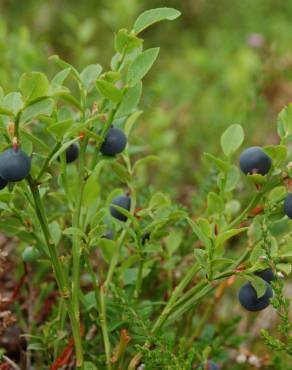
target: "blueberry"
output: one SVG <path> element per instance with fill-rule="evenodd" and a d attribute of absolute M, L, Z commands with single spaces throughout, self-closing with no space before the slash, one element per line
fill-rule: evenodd
<path fill-rule="evenodd" d="M 79 148 L 77 144 L 75 143 L 71 144 L 66 150 L 66 162 L 69 163 L 73 162 L 78 158 L 79 154 Z"/>
<path fill-rule="evenodd" d="M 266 281 L 266 291 L 264 295 L 258 299 L 256 291 L 251 284 L 252 283 L 247 283 L 242 286 L 239 291 L 238 296 L 240 303 L 243 307 L 249 311 L 255 312 L 258 311 L 265 309 L 270 303 L 270 298 L 272 298 L 273 294 L 273 292 L 269 284 Z"/>
<path fill-rule="evenodd" d="M 28 176 L 31 168 L 31 159 L 26 153 L 19 149 L 15 149 L 11 148 L 6 150 L 0 154 L 0 176 L 5 180 L 9 182 L 15 182 L 20 181 Z"/>
<path fill-rule="evenodd" d="M 128 196 L 124 195 L 120 195 L 112 199 L 111 205 L 115 205 L 125 209 L 125 210 L 129 211 L 131 206 L 131 198 Z M 119 220 L 124 222 L 127 221 L 127 217 L 117 210 L 117 209 L 112 206 L 110 206 L 110 212 L 113 217 Z"/>
<path fill-rule="evenodd" d="M 125 148 L 127 144 L 127 138 L 123 131 L 119 128 L 111 127 L 108 132 L 103 143 L 102 144 L 100 149 L 101 153 L 108 156 L 112 156 L 121 153 Z"/>
<path fill-rule="evenodd" d="M 38 250 L 35 247 L 29 246 L 25 248 L 22 254 L 22 258 L 25 263 L 28 263 L 36 261 L 40 256 L 40 254 Z"/>
<path fill-rule="evenodd" d="M 270 157 L 259 147 L 250 147 L 242 152 L 240 156 L 240 167 L 243 173 L 248 174 L 257 173 L 262 175 L 266 175 L 269 171 L 271 167 L 272 163 L 272 161 Z"/>
<path fill-rule="evenodd" d="M 255 276 L 256 275 L 260 277 L 268 283 L 271 283 L 272 280 L 273 282 L 274 276 L 273 272 L 271 268 L 267 268 L 267 269 L 255 272 Z"/>
<path fill-rule="evenodd" d="M 292 193 L 291 193 L 289 194 L 288 194 L 284 202 L 284 212 L 291 220 L 292 218 Z"/>
<path fill-rule="evenodd" d="M 9 182 L 4 179 L 0 177 L 0 190 L 4 189 L 7 185 L 8 183 Z"/>
<path fill-rule="evenodd" d="M 197 368 L 197 370 L 219 370 L 219 368 L 217 364 L 213 361 L 208 359 L 207 364 L 200 364 Z"/>

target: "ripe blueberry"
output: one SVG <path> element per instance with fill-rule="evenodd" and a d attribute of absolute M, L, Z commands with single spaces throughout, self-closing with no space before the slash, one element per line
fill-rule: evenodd
<path fill-rule="evenodd" d="M 284 202 L 284 212 L 291 220 L 292 218 L 292 193 L 291 193 L 289 194 L 288 194 Z"/>
<path fill-rule="evenodd" d="M 29 246 L 25 248 L 22 254 L 22 258 L 25 263 L 28 263 L 36 261 L 40 256 L 40 254 L 38 250 L 35 247 Z"/>
<path fill-rule="evenodd" d="M 131 198 L 128 196 L 124 195 L 120 195 L 112 199 L 112 200 L 110 208 L 110 212 L 113 217 L 119 220 L 124 222 L 127 221 L 127 217 L 120 212 L 115 208 L 112 205 L 115 205 L 125 209 L 125 210 L 129 211 L 131 206 Z"/>
<path fill-rule="evenodd" d="M 272 270 L 271 268 L 267 268 L 267 269 L 255 272 L 255 276 L 256 275 L 260 277 L 268 283 L 269 283 L 274 279 L 274 275 Z"/>
<path fill-rule="evenodd" d="M 127 144 L 127 138 L 123 131 L 119 128 L 111 127 L 108 132 L 103 143 L 102 144 L 100 149 L 101 153 L 108 156 L 112 156 L 121 153 L 125 148 Z"/>
<path fill-rule="evenodd" d="M 249 311 L 255 312 L 258 311 L 265 309 L 270 303 L 270 298 L 272 298 L 273 294 L 273 292 L 269 284 L 266 281 L 266 291 L 264 295 L 258 299 L 256 291 L 251 284 L 252 283 L 247 283 L 242 286 L 239 291 L 238 296 L 240 303 L 243 307 Z"/>
<path fill-rule="evenodd" d="M 219 368 L 217 364 L 213 361 L 208 359 L 207 364 L 200 364 L 197 368 L 197 370 L 219 370 Z"/>
<path fill-rule="evenodd" d="M 8 183 L 9 182 L 4 179 L 0 177 L 0 190 L 4 189 L 7 185 Z"/>
<path fill-rule="evenodd" d="M 69 163 L 70 163 L 74 161 L 78 158 L 79 152 L 79 148 L 77 144 L 75 142 L 66 149 L 66 162 Z"/>
<path fill-rule="evenodd" d="M 269 171 L 271 167 L 272 163 L 272 161 L 270 157 L 259 147 L 250 147 L 242 152 L 240 156 L 240 167 L 243 173 L 248 174 L 257 173 L 262 175 L 266 175 Z"/>
<path fill-rule="evenodd" d="M 0 176 L 5 180 L 9 182 L 15 182 L 20 181 L 28 176 L 31 168 L 31 159 L 26 153 L 19 149 L 15 149 L 11 148 L 6 150 L 0 154 Z"/>

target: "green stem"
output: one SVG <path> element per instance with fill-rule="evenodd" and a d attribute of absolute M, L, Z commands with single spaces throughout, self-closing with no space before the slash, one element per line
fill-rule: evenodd
<path fill-rule="evenodd" d="M 105 293 L 105 287 L 101 285 L 100 292 L 100 320 L 104 341 L 104 343 L 106 356 L 107 370 L 111 370 L 111 346 L 108 335 L 107 324 L 106 314 Z"/>
<path fill-rule="evenodd" d="M 200 269 L 200 268 L 199 264 L 194 264 L 192 267 L 181 281 L 177 287 L 176 287 L 167 304 L 156 322 L 152 330 L 153 333 L 156 333 L 163 325 L 171 311 L 173 306 L 183 291 L 193 278 Z"/>
<path fill-rule="evenodd" d="M 142 284 L 143 276 L 144 262 L 145 264 L 144 255 L 140 256 L 140 261 L 139 266 L 138 275 L 136 283 L 135 294 L 135 298 L 138 299 L 138 297 L 139 297 Z"/>
<path fill-rule="evenodd" d="M 80 285 L 80 269 L 81 247 L 81 237 L 78 235 L 73 235 L 72 242 L 73 240 L 72 251 L 73 266 L 72 277 L 72 300 L 73 308 L 77 322 L 80 323 L 80 311 L 79 307 Z M 79 183 L 75 205 L 75 210 L 73 216 L 72 223 L 72 227 L 79 229 L 80 227 L 80 220 L 82 201 L 85 182 L 84 180 L 85 174 L 85 158 L 86 150 L 88 139 L 85 138 L 81 145 L 80 151 L 79 162 L 79 169 L 78 173 Z"/>
<path fill-rule="evenodd" d="M 83 355 L 82 346 L 79 323 L 76 318 L 72 309 L 71 302 L 69 302 L 70 296 L 67 279 L 64 273 L 65 270 L 63 269 L 59 259 L 55 245 L 51 242 L 51 238 L 46 215 L 45 211 L 40 195 L 38 187 L 34 182 L 31 176 L 28 176 L 27 181 L 31 191 L 33 197 L 36 214 L 38 219 L 46 242 L 48 247 L 49 252 L 52 265 L 56 276 L 56 280 L 63 299 L 65 300 L 71 324 L 74 340 L 76 352 L 77 362 L 77 367 L 83 367 Z"/>
<path fill-rule="evenodd" d="M 111 346 L 108 333 L 107 321 L 105 309 L 104 294 L 103 286 L 100 290 L 96 281 L 96 277 L 92 267 L 90 263 L 89 256 L 88 254 L 85 254 L 86 266 L 87 264 L 89 274 L 90 274 L 94 290 L 95 297 L 96 301 L 96 304 L 99 315 L 100 324 L 102 332 L 104 346 L 106 357 L 107 366 L 108 370 L 112 369 L 111 368 L 111 364 L 110 360 L 111 354 Z"/>

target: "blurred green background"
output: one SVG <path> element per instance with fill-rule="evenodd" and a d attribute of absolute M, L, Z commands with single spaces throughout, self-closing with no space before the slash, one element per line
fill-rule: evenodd
<path fill-rule="evenodd" d="M 42 70 L 51 76 L 54 70 L 47 59 L 50 54 L 58 54 L 81 70 L 88 63 L 101 63 L 106 70 L 113 52 L 113 32 L 123 27 L 130 28 L 138 14 L 146 9 L 162 6 L 171 6 L 180 10 L 182 15 L 178 21 L 159 24 L 144 32 L 146 47 L 161 46 L 160 58 L 147 79 L 141 106 L 144 113 L 130 140 L 132 144 L 143 148 L 143 153 L 157 154 L 162 160 L 146 173 L 141 173 L 141 181 L 163 191 L 169 192 L 171 196 L 187 205 L 197 204 L 197 199 L 202 199 L 200 192 L 213 184 L 208 169 L 204 162 L 202 153 L 208 151 L 220 155 L 220 135 L 227 126 L 233 123 L 242 123 L 246 133 L 246 144 L 258 145 L 276 143 L 276 115 L 283 106 L 292 100 L 292 54 L 290 48 L 292 41 L 292 1 L 283 2 L 272 0 L 172 0 L 168 1 L 142 0 L 49 0 L 1 0 L 0 5 L 0 84 L 6 92 L 17 87 L 17 81 L 22 72 L 30 70 Z"/>

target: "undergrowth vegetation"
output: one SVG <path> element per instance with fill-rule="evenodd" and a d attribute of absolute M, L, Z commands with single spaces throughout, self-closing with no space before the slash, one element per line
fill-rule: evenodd
<path fill-rule="evenodd" d="M 18 243 L 8 256 L 0 251 L 0 277 L 8 275 L 7 260 L 12 258 L 16 278 L 10 295 L 0 292 L 0 333 L 4 336 L 15 326 L 20 333 L 11 336 L 22 338 L 17 351 L 10 351 L 0 340 L 0 368 L 46 369 L 79 368 L 87 370 L 148 369 L 248 369 L 252 366 L 265 369 L 287 370 L 291 361 L 292 347 L 288 289 L 292 255 L 291 223 L 292 215 L 292 167 L 291 162 L 292 104 L 283 107 L 276 120 L 272 144 L 262 145 L 264 138 L 249 140 L 249 129 L 259 113 L 255 107 L 247 109 L 241 103 L 249 104 L 258 88 L 264 89 L 265 83 L 256 75 L 262 71 L 261 59 L 266 54 L 247 48 L 236 54 L 246 89 L 231 102 L 226 98 L 223 106 L 216 105 L 218 127 L 210 130 L 208 110 L 214 96 L 226 90 L 232 95 L 238 91 L 234 77 L 237 67 L 227 70 L 231 75 L 223 75 L 214 90 L 204 92 L 204 83 L 217 69 L 217 61 L 209 62 L 210 69 L 194 80 L 174 63 L 160 74 L 154 70 L 155 81 L 144 84 L 144 79 L 159 57 L 160 48 L 141 37 L 154 27 L 165 33 L 164 27 L 179 21 L 180 12 L 173 8 L 157 8 L 143 12 L 129 27 L 114 32 L 114 55 L 109 62 L 85 64 L 96 53 L 85 43 L 95 31 L 89 20 L 74 48 L 75 60 L 85 47 L 87 51 L 75 66 L 58 55 L 49 57 L 49 67 L 24 30 L 13 41 L 10 49 L 3 43 L 3 58 L 0 65 L 0 131 L 0 188 L 1 232 Z M 196 138 L 192 133 L 192 126 L 174 128 L 173 123 L 178 116 L 182 126 L 190 113 L 186 97 L 200 96 L 201 112 L 201 135 Z M 183 63 L 192 63 L 199 71 L 210 55 L 204 49 L 182 54 Z M 198 188 L 191 198 L 180 189 L 193 180 Z M 20 47 L 19 65 L 14 66 L 10 51 Z M 238 121 L 250 120 L 248 124 L 229 123 L 239 109 Z M 258 34 L 248 41 L 255 47 L 263 42 Z M 254 326 L 256 331 L 254 344 L 249 342 L 249 330 Z M 197 166 L 191 158 L 200 155 L 203 161 Z M 178 84 L 168 76 L 172 74 L 181 77 Z M 270 316 L 277 325 L 265 326 Z M 170 110 L 168 105 L 176 99 L 177 106 Z M 266 104 L 259 103 L 258 110 L 263 113 Z M 205 144 L 211 135 L 215 146 Z M 74 28 L 74 16 L 66 20 Z M 141 99 L 145 112 L 138 109 Z M 31 70 L 45 68 L 47 73 Z M 161 52 L 167 58 L 167 48 Z"/>

